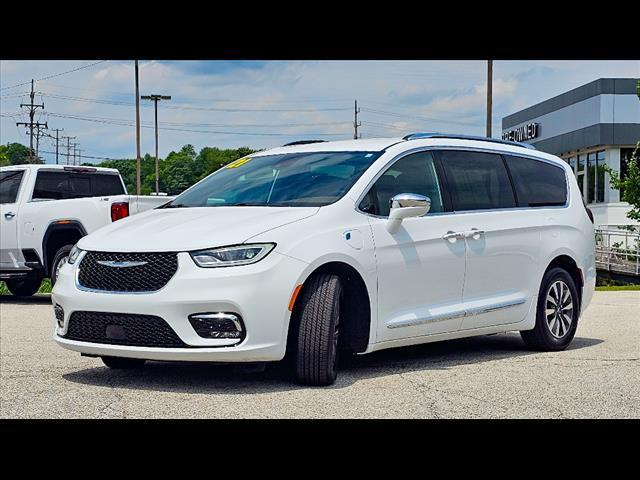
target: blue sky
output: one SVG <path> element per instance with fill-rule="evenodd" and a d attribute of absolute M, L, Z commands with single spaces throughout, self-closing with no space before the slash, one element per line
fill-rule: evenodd
<path fill-rule="evenodd" d="M 359 100 L 362 137 L 401 136 L 414 131 L 436 131 L 484 135 L 486 63 L 481 61 L 140 61 L 140 94 L 158 93 L 172 96 L 172 100 L 159 104 L 160 157 L 189 143 L 198 150 L 204 146 L 270 148 L 301 138 L 346 139 L 353 135 L 353 101 Z M 43 78 L 96 62 L 90 59 L 85 61 L 0 61 L 0 142 L 28 142 L 26 130 L 14 124 L 28 118 L 19 104 L 28 102 L 28 85 L 12 87 L 36 78 L 36 100 L 45 104 L 45 111 L 38 109 L 38 117 L 51 128 L 64 128 L 64 135 L 75 136 L 83 155 L 116 158 L 135 158 L 134 70 L 132 61 L 108 61 L 49 79 Z M 501 117 L 601 77 L 640 77 L 640 61 L 495 61 L 494 67 L 493 135 L 500 136 Z M 142 101 L 142 153 L 154 152 L 153 108 L 151 102 Z M 41 151 L 53 151 L 54 141 L 43 138 Z M 42 153 L 47 162 L 55 161 L 54 154 Z"/>

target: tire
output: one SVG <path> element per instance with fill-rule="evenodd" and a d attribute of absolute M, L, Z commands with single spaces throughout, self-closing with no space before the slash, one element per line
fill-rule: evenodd
<path fill-rule="evenodd" d="M 577 288 L 573 279 L 567 271 L 561 268 L 552 268 L 543 277 L 537 303 L 536 322 L 534 329 L 520 332 L 522 338 L 528 348 L 537 351 L 557 351 L 564 350 L 574 338 L 579 317 L 579 305 Z M 557 308 L 554 304 L 554 299 L 559 297 L 562 299 Z"/>
<path fill-rule="evenodd" d="M 67 258 L 73 246 L 69 244 L 62 247 L 57 251 L 53 259 L 50 272 L 51 284 L 52 286 L 56 284 L 58 269 Z"/>
<path fill-rule="evenodd" d="M 340 313 L 343 291 L 341 280 L 337 275 L 327 274 L 316 274 L 311 276 L 305 284 L 302 292 L 300 322 L 298 332 L 296 358 L 296 376 L 298 383 L 315 386 L 324 386 L 333 384 L 337 377 L 337 371 L 339 351 L 338 341 L 339 336 Z"/>
<path fill-rule="evenodd" d="M 145 364 L 146 360 L 137 358 L 114 357 L 108 356 L 102 356 L 101 358 L 104 364 L 108 367 L 112 369 L 133 369 L 141 367 Z"/>
<path fill-rule="evenodd" d="M 24 280 L 7 280 L 6 283 L 7 287 L 11 293 L 15 296 L 24 297 L 31 296 L 36 293 L 39 289 L 43 279 L 31 280 L 33 279 L 26 279 Z"/>

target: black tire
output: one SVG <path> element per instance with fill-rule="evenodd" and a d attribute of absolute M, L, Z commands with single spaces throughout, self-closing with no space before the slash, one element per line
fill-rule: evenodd
<path fill-rule="evenodd" d="M 120 357 L 102 356 L 101 358 L 104 364 L 108 367 L 112 369 L 133 369 L 141 367 L 145 364 L 146 360 L 145 359 L 131 358 Z"/>
<path fill-rule="evenodd" d="M 62 247 L 57 251 L 53 259 L 50 271 L 51 285 L 54 286 L 57 279 L 57 275 L 58 265 L 63 261 L 65 261 L 73 247 L 74 246 L 69 244 Z"/>
<path fill-rule="evenodd" d="M 337 372 L 339 349 L 338 345 L 341 303 L 343 290 L 341 280 L 337 275 L 327 274 L 314 274 L 308 279 L 303 288 L 300 309 L 300 321 L 297 340 L 296 363 L 296 377 L 299 383 L 316 386 L 324 386 L 333 384 L 337 377 Z"/>
<path fill-rule="evenodd" d="M 552 268 L 543 277 L 537 303 L 536 322 L 534 329 L 520 332 L 522 338 L 528 348 L 537 351 L 557 351 L 564 350 L 570 343 L 575 335 L 579 316 L 579 307 L 578 292 L 573 279 L 567 271 L 561 268 Z M 559 295 L 564 298 L 557 307 L 552 301 L 548 301 L 548 296 L 557 296 L 560 290 L 564 293 Z M 566 297 L 563 290 L 567 286 L 570 298 Z M 565 315 L 558 315 L 562 311 Z M 570 316 L 570 323 L 567 321 Z"/>
<path fill-rule="evenodd" d="M 43 279 L 36 279 L 38 280 L 30 279 L 19 280 L 13 279 L 15 280 L 7 280 L 6 283 L 7 287 L 11 293 L 15 296 L 25 297 L 30 296 L 36 293 L 39 289 Z"/>

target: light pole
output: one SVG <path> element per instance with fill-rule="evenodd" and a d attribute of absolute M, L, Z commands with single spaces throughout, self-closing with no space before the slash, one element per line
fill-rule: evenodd
<path fill-rule="evenodd" d="M 488 60 L 487 67 L 487 101 L 486 124 L 486 136 L 491 139 L 492 133 L 492 82 L 493 64 L 493 60 Z"/>
<path fill-rule="evenodd" d="M 144 95 L 140 97 L 145 100 L 150 100 L 154 101 L 155 113 L 155 185 L 156 195 L 160 194 L 159 193 L 159 172 L 158 149 L 158 101 L 165 100 L 171 100 L 171 96 L 168 96 L 156 94 L 150 95 Z"/>

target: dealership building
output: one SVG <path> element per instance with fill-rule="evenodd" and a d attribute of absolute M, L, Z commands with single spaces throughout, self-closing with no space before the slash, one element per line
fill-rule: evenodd
<path fill-rule="evenodd" d="M 609 187 L 609 178 L 604 169 L 605 164 L 625 176 L 627 163 L 640 137 L 640 102 L 637 89 L 637 80 L 628 78 L 601 78 L 505 117 L 502 121 L 502 138 L 530 143 L 539 150 L 559 156 L 571 165 L 585 201 L 593 212 L 596 225 L 621 225 L 634 223 L 625 216 L 630 206 L 620 200 L 620 192 Z"/>

